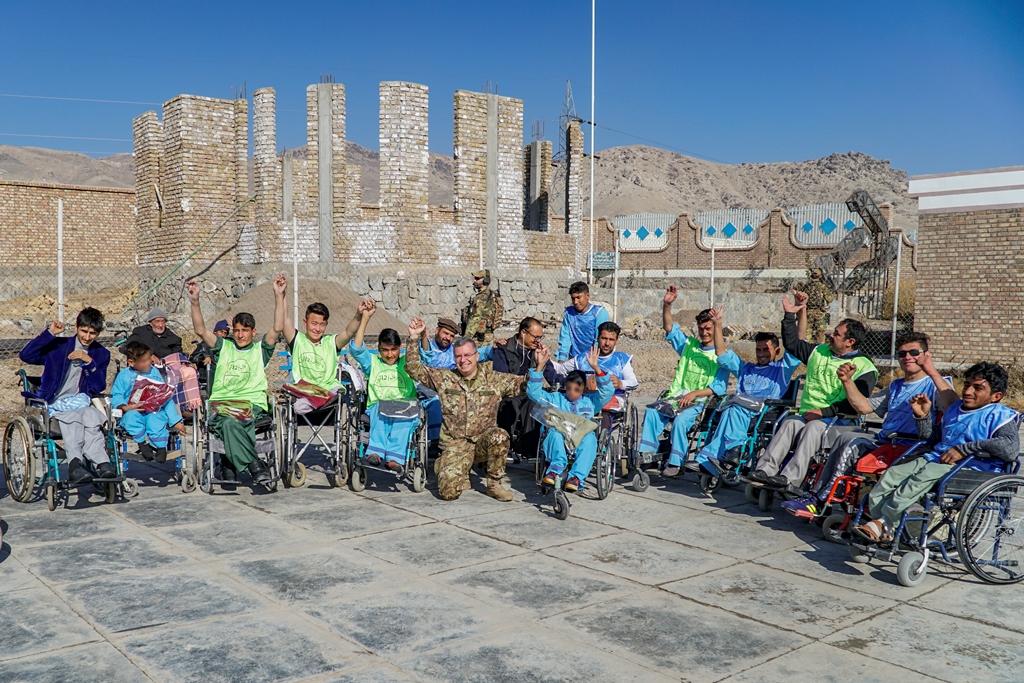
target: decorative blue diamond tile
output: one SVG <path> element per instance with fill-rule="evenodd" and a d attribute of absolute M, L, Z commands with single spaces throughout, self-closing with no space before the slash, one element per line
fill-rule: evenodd
<path fill-rule="evenodd" d="M 637 235 L 641 241 L 645 240 L 650 234 L 650 233 L 645 226 L 641 226 L 641 228 L 637 231 Z"/>
<path fill-rule="evenodd" d="M 748 235 L 753 234 L 751 233 L 755 230 L 754 229 L 750 224 L 748 224 L 743 228 L 743 232 Z"/>
<path fill-rule="evenodd" d="M 802 229 L 806 232 L 811 232 L 814 228 L 813 224 L 812 224 L 808 221 L 803 224 Z"/>
<path fill-rule="evenodd" d="M 850 231 L 856 227 L 856 225 L 852 220 L 848 220 L 844 225 L 844 228 L 848 231 Z"/>
<path fill-rule="evenodd" d="M 661 228 L 657 228 L 654 233 L 654 235 L 658 238 L 662 237 L 664 233 Z"/>
<path fill-rule="evenodd" d="M 716 229 L 712 226 L 710 226 L 706 231 L 709 236 L 712 236 L 716 234 Z"/>
<path fill-rule="evenodd" d="M 730 238 L 737 232 L 737 228 L 730 222 L 722 229 L 723 234 L 728 238 Z"/>
<path fill-rule="evenodd" d="M 628 239 L 632 234 L 630 230 L 627 229 L 622 232 L 622 237 Z"/>
<path fill-rule="evenodd" d="M 820 228 L 824 234 L 828 235 L 838 227 L 836 223 L 830 218 L 826 218 L 826 220 L 821 224 Z"/>

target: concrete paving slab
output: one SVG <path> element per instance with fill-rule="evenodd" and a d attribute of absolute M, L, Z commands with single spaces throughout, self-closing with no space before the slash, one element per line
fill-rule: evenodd
<path fill-rule="evenodd" d="M 259 489 L 255 493 L 252 489 L 239 487 L 233 496 L 223 496 L 228 501 L 261 511 L 282 514 L 315 507 L 319 508 L 330 507 L 336 504 L 346 504 L 361 498 L 347 487 L 333 488 L 326 485 L 308 483 L 301 488 L 279 488 L 277 492 L 269 493 Z"/>
<path fill-rule="evenodd" d="M 0 614 L 5 615 L 0 621 L 0 660 L 53 650 L 90 641 L 100 641 L 100 635 L 88 623 L 75 613 L 59 598 L 46 588 L 37 588 L 5 594 L 0 593 Z"/>
<path fill-rule="evenodd" d="M 865 655 L 953 683 L 1019 683 L 1024 666 L 1024 643 L 1017 633 L 951 617 L 942 617 L 933 612 L 903 604 L 897 608 L 828 637 L 825 642 L 841 649 Z"/>
<path fill-rule="evenodd" d="M 390 531 L 341 543 L 346 546 L 358 549 L 373 556 L 393 563 L 404 569 L 422 575 L 427 575 L 518 554 L 524 552 L 521 548 L 482 537 L 471 532 L 444 523 L 435 523 L 427 525 Z"/>
<path fill-rule="evenodd" d="M 113 512 L 140 526 L 150 528 L 176 527 L 214 521 L 240 511 L 237 507 L 227 500 L 208 497 L 204 495 L 184 495 L 161 498 L 134 498 L 126 505 L 119 507 Z"/>
<path fill-rule="evenodd" d="M 315 545 L 318 541 L 316 536 L 298 527 L 267 514 L 253 511 L 245 511 L 239 514 L 211 523 L 166 529 L 160 532 L 170 541 L 176 543 L 190 552 L 209 557 L 217 557 L 266 551 L 277 546 L 305 542 Z"/>
<path fill-rule="evenodd" d="M 506 610 L 517 612 L 532 618 L 540 618 L 644 590 L 643 586 L 601 573 L 575 568 L 561 560 L 534 554 L 526 554 L 435 575 L 433 579 Z"/>
<path fill-rule="evenodd" d="M 624 683 L 630 681 L 648 683 L 667 683 L 680 680 L 678 676 L 666 677 L 646 667 L 608 653 L 541 626 L 532 625 L 528 631 L 511 629 L 485 637 L 462 641 L 444 650 L 412 655 L 396 660 L 397 664 L 415 672 L 424 680 L 457 683 L 473 683 L 484 681 L 491 683 Z"/>
<path fill-rule="evenodd" d="M 349 666 L 339 674 L 331 675 L 326 678 L 317 678 L 317 683 L 411 683 L 422 680 L 408 672 L 388 663 L 387 659 L 374 655 L 357 656 L 353 662 L 348 662 Z"/>
<path fill-rule="evenodd" d="M 50 584 L 57 584 L 110 575 L 129 570 L 159 569 L 171 573 L 176 565 L 190 561 L 186 556 L 168 545 L 151 538 L 124 533 L 104 537 L 100 540 L 86 539 L 20 549 L 17 558 L 34 573 Z"/>
<path fill-rule="evenodd" d="M 375 584 L 352 590 L 328 600 L 322 600 L 304 607 L 306 612 L 328 624 L 338 633 L 372 651 L 389 656 L 422 653 L 462 639 L 474 638 L 517 625 L 517 620 L 497 610 L 481 610 L 473 599 L 455 592 L 445 585 L 423 578 L 402 584 Z M 527 628 L 526 621 L 518 621 L 521 628 Z"/>
<path fill-rule="evenodd" d="M 672 521 L 639 530 L 644 534 L 677 542 L 694 547 L 740 559 L 748 560 L 801 545 L 804 541 L 790 533 L 775 533 L 745 522 L 696 511 L 690 514 L 683 515 Z"/>
<path fill-rule="evenodd" d="M 57 589 L 63 598 L 83 613 L 87 613 L 97 626 L 113 633 L 153 628 L 160 628 L 227 615 L 253 611 L 267 608 L 257 594 L 240 588 L 237 584 L 212 574 L 203 566 L 190 566 L 173 569 L 164 573 L 124 574 L 64 585 Z"/>
<path fill-rule="evenodd" d="M 353 497 L 343 504 L 336 504 L 327 508 L 305 508 L 298 512 L 291 512 L 279 515 L 281 519 L 295 525 L 321 535 L 336 539 L 351 538 L 394 529 L 414 527 L 433 522 L 430 518 L 368 499 L 358 499 Z"/>
<path fill-rule="evenodd" d="M 703 606 L 656 589 L 644 593 L 606 602 L 577 611 L 561 614 L 544 620 L 544 624 L 640 665 L 654 668 L 668 676 L 679 677 L 683 675 L 691 683 L 715 681 L 811 642 L 802 636 L 734 616 L 724 611 Z"/>
<path fill-rule="evenodd" d="M 276 599 L 291 602 L 315 600 L 352 590 L 361 590 L 370 584 L 388 582 L 408 582 L 415 576 L 389 563 L 353 549 L 324 548 L 315 552 L 297 553 L 251 560 L 238 559 L 231 561 L 226 569 L 257 589 Z"/>
<path fill-rule="evenodd" d="M 853 591 L 830 586 L 808 579 L 750 564 L 744 564 L 665 585 L 662 588 L 701 603 L 752 618 L 814 638 L 820 638 L 896 605 L 896 601 L 863 595 Z"/>
<path fill-rule="evenodd" d="M 807 577 L 836 586 L 845 587 L 871 595 L 904 601 L 932 591 L 949 581 L 931 573 L 921 585 L 915 588 L 904 587 L 898 583 L 896 576 L 896 564 L 875 560 L 863 565 L 851 561 L 848 546 L 821 541 L 802 543 L 791 549 L 758 558 L 755 563 L 775 568 L 789 573 Z"/>
<path fill-rule="evenodd" d="M 487 514 L 461 518 L 452 521 L 453 525 L 473 531 L 484 536 L 504 541 L 524 548 L 537 549 L 562 544 L 576 540 L 601 536 L 616 532 L 615 529 L 571 516 L 563 521 L 546 514 L 530 515 L 519 509 L 509 509 Z"/>
<path fill-rule="evenodd" d="M 12 546 L 25 547 L 55 542 L 61 542 L 116 533 L 124 528 L 124 522 L 116 517 L 105 513 L 89 515 L 79 515 L 77 511 L 73 515 L 73 519 L 56 511 L 51 513 L 47 510 L 45 514 L 30 514 L 17 516 L 6 519 L 7 530 L 4 535 L 4 542 Z"/>
<path fill-rule="evenodd" d="M 589 540 L 585 540 L 545 549 L 545 554 L 566 560 L 574 564 L 605 572 L 647 585 L 657 585 L 732 565 L 737 560 L 725 556 L 630 532 L 621 532 L 615 535 Z"/>
<path fill-rule="evenodd" d="M 193 624 L 181 628 L 128 637 L 121 641 L 122 646 L 155 681 L 201 681 L 215 683 L 296 681 L 344 669 L 346 660 L 363 650 L 350 642 L 322 631 L 306 621 L 285 612 L 265 611 L 256 620 L 250 616 L 239 616 Z"/>
<path fill-rule="evenodd" d="M 0 681 L 24 683 L 45 683 L 71 681 L 78 683 L 148 683 L 152 680 L 146 676 L 109 643 L 90 643 L 34 656 L 0 662 Z"/>
<path fill-rule="evenodd" d="M 995 585 L 983 583 L 972 576 L 949 582 L 935 590 L 909 601 L 909 604 L 956 617 L 977 621 L 997 627 L 1024 633 L 1024 621 L 1021 617 L 1024 606 L 1024 596 L 1019 585 Z M 926 582 L 932 580 L 930 575 Z"/>
<path fill-rule="evenodd" d="M 528 504 L 524 493 L 518 489 L 512 488 L 513 501 L 507 502 L 498 501 L 488 496 L 481 490 L 464 491 L 456 501 L 446 501 L 437 496 L 436 490 L 430 489 L 418 494 L 407 491 L 393 492 L 368 490 L 361 494 L 399 508 L 420 514 L 438 521 L 445 521 L 514 508 L 526 508 Z"/>
<path fill-rule="evenodd" d="M 8 549 L 5 547 L 0 550 L 0 584 L 4 593 L 9 593 L 30 588 L 39 588 L 45 585 L 38 579 L 20 562 L 15 558 L 10 556 Z"/>
<path fill-rule="evenodd" d="M 939 680 L 896 666 L 820 643 L 813 643 L 724 680 L 720 683 L 791 683 L 795 681 L 813 681 L 817 683 L 891 683 L 896 680 L 902 683 L 934 683 Z"/>
<path fill-rule="evenodd" d="M 572 508 L 572 518 L 578 518 L 624 529 L 638 529 L 676 520 L 693 512 L 683 508 L 648 499 L 638 495 L 624 495 L 613 491 L 609 498 L 594 505 L 577 505 Z"/>

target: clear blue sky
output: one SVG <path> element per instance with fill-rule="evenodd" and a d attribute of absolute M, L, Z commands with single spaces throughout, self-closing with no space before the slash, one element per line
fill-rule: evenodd
<path fill-rule="evenodd" d="M 893 166 L 918 174 L 1024 164 L 1024 5 L 1023 1 L 811 2 L 720 1 L 598 2 L 597 121 L 619 132 L 598 129 L 597 148 L 638 143 L 636 135 L 668 148 L 730 163 L 802 160 L 855 149 L 891 161 Z M 0 94 L 160 103 L 181 92 L 231 98 L 235 84 L 278 90 L 278 146 L 297 147 L 305 142 L 304 88 L 328 71 L 347 86 L 349 139 L 377 149 L 377 83 L 382 80 L 409 80 L 429 85 L 431 97 L 430 148 L 451 155 L 453 91 L 497 82 L 499 93 L 524 99 L 526 139 L 533 119 L 546 120 L 547 138 L 554 139 L 566 79 L 572 80 L 579 116 L 590 118 L 590 4 L 586 2 L 376 1 L 356 3 L 207 2 L 145 3 L 32 2 L 4 3 L 0 47 Z M 130 142 L 82 138 L 130 139 L 132 117 L 155 106 L 0 97 L 0 143 L 58 148 L 100 154 L 131 151 Z"/>

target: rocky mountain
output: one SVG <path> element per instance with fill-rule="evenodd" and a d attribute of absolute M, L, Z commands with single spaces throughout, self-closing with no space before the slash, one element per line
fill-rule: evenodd
<path fill-rule="evenodd" d="M 602 217 L 641 212 L 670 213 L 727 208 L 768 208 L 843 201 L 856 189 L 866 189 L 877 202 L 892 202 L 896 207 L 896 224 L 909 229 L 917 226 L 916 202 L 907 196 L 907 173 L 891 167 L 888 160 L 879 160 L 860 152 L 839 153 L 802 162 L 719 164 L 648 146 L 624 146 L 600 151 L 596 165 L 596 213 Z M 131 188 L 134 184 L 132 155 L 123 154 L 94 160 L 82 154 L 37 148 L 0 146 L 0 179 Z M 362 167 L 363 203 L 374 204 L 379 201 L 379 153 L 349 141 L 347 145 L 347 161 Z M 453 203 L 453 159 L 448 156 L 430 153 L 429 201 L 432 205 Z M 551 207 L 555 215 L 564 213 L 562 168 L 556 168 Z M 585 195 L 584 212 L 589 213 L 589 163 L 584 163 L 582 185 Z M 304 147 L 287 152 L 297 156 L 305 155 Z"/>

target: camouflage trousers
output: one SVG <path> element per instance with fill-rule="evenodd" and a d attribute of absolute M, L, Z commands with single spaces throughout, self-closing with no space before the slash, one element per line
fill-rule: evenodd
<path fill-rule="evenodd" d="M 504 430 L 495 426 L 471 439 L 450 440 L 442 444 L 437 469 L 439 495 L 446 500 L 454 500 L 460 496 L 464 479 L 468 476 L 474 462 L 487 462 L 488 476 L 493 479 L 500 479 L 504 476 L 507 452 L 509 448 L 509 434 Z"/>
<path fill-rule="evenodd" d="M 807 332 L 808 340 L 814 343 L 819 344 L 824 342 L 825 333 L 828 322 L 828 314 L 824 312 L 814 311 L 807 311 Z"/>
<path fill-rule="evenodd" d="M 479 347 L 493 345 L 494 341 L 494 336 L 493 332 L 477 333 L 471 337 Z"/>

